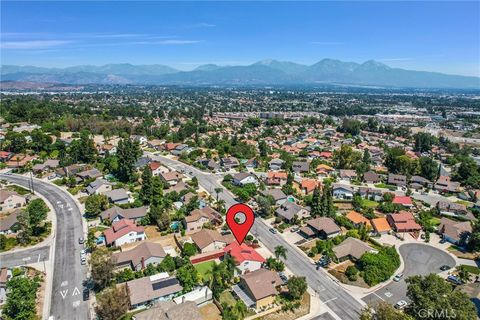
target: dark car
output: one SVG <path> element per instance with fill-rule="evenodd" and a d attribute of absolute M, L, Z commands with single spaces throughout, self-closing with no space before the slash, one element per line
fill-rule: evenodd
<path fill-rule="evenodd" d="M 450 269 L 451 269 L 451 267 L 447 265 L 442 265 L 440 268 L 441 271 L 446 271 Z"/>
<path fill-rule="evenodd" d="M 84 288 L 83 291 L 83 300 L 85 301 L 89 300 L 89 294 L 90 290 L 88 288 Z"/>

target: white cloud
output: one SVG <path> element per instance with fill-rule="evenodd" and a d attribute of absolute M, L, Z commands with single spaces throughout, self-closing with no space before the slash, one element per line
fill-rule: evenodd
<path fill-rule="evenodd" d="M 200 40 L 188 40 L 172 39 L 168 39 L 170 40 L 150 41 L 141 41 L 133 42 L 130 44 L 149 45 L 179 45 L 194 44 L 199 43 L 204 41 Z"/>
<path fill-rule="evenodd" d="M 29 41 L 8 41 L 0 43 L 0 48 L 5 49 L 16 49 L 23 50 L 42 49 L 55 47 L 60 46 L 66 44 L 72 43 L 72 41 L 66 40 L 33 40 Z"/>

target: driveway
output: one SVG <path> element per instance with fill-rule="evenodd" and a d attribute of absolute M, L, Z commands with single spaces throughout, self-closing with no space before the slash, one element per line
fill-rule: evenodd
<path fill-rule="evenodd" d="M 455 260 L 447 253 L 437 248 L 423 244 L 412 244 L 414 243 L 401 245 L 399 250 L 405 265 L 403 272 L 404 276 L 399 282 L 392 281 L 391 283 L 364 297 L 363 300 L 368 304 L 376 303 L 381 300 L 394 304 L 401 300 L 409 301 L 406 297 L 407 285 L 404 279 L 414 275 L 426 275 L 432 273 L 438 273 L 442 272 L 439 268 L 443 265 L 455 266 Z"/>

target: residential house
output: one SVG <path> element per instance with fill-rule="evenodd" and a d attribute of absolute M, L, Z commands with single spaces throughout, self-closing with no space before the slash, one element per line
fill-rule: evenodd
<path fill-rule="evenodd" d="M 419 232 L 422 228 L 415 220 L 411 212 L 401 211 L 399 213 L 391 214 L 387 215 L 387 220 L 394 231 L 399 232 Z"/>
<path fill-rule="evenodd" d="M 377 184 L 381 182 L 381 179 L 380 175 L 372 171 L 367 171 L 369 172 L 364 173 L 363 177 L 363 181 L 368 184 Z"/>
<path fill-rule="evenodd" d="M 400 205 L 406 208 L 412 208 L 414 205 L 410 196 L 401 196 L 395 195 L 397 196 L 394 196 L 392 203 Z"/>
<path fill-rule="evenodd" d="M 459 217 L 464 217 L 468 218 L 467 216 L 469 212 L 464 204 L 451 202 L 447 201 L 438 201 L 436 205 L 436 206 L 438 210 L 441 215 Z"/>
<path fill-rule="evenodd" d="M 286 200 L 275 212 L 275 214 L 286 222 L 291 223 L 296 219 L 302 219 L 307 217 L 310 216 L 310 208 L 301 206 L 293 202 L 287 201 Z"/>
<path fill-rule="evenodd" d="M 108 198 L 110 202 L 117 205 L 122 204 L 126 204 L 130 202 L 130 198 L 126 190 L 122 188 L 118 189 L 114 189 L 110 191 L 104 192 L 104 195 Z"/>
<path fill-rule="evenodd" d="M 434 189 L 440 192 L 445 193 L 453 193 L 459 191 L 460 186 L 460 182 L 453 182 L 449 176 L 440 176 L 434 186 Z"/>
<path fill-rule="evenodd" d="M 94 168 L 93 169 L 82 171 L 77 173 L 76 175 L 83 181 L 89 180 L 91 179 L 95 179 L 99 178 L 103 176 L 103 173 L 98 170 L 99 169 Z"/>
<path fill-rule="evenodd" d="M 2 305 L 6 302 L 7 294 L 7 283 L 10 279 L 12 276 L 12 272 L 10 269 L 6 268 L 1 268 L 0 271 L 0 305 Z"/>
<path fill-rule="evenodd" d="M 287 172 L 279 171 L 273 172 L 275 171 L 270 171 L 268 172 L 267 173 L 267 178 L 266 182 L 268 186 L 269 185 L 282 186 L 286 184 L 288 176 Z"/>
<path fill-rule="evenodd" d="M 274 304 L 278 292 L 276 288 L 283 284 L 283 282 L 275 271 L 262 268 L 241 276 L 239 284 L 233 287 L 233 289 L 237 296 L 244 302 L 247 307 L 256 309 L 257 310 L 265 309 Z"/>
<path fill-rule="evenodd" d="M 412 176 L 410 180 L 410 187 L 416 190 L 418 190 L 422 188 L 432 188 L 432 184 L 433 185 L 431 181 L 423 177 L 414 175 L 416 176 Z"/>
<path fill-rule="evenodd" d="M 367 244 L 359 239 L 353 237 L 349 237 L 340 244 L 332 248 L 336 258 L 340 261 L 344 261 L 348 259 L 353 261 L 357 261 L 361 258 L 363 254 L 368 253 L 366 252 L 376 253 L 377 251 Z"/>
<path fill-rule="evenodd" d="M 134 165 L 134 167 L 138 170 L 143 168 L 147 165 L 149 165 L 149 163 L 153 160 L 149 157 L 140 157 L 136 162 Z"/>
<path fill-rule="evenodd" d="M 184 218 L 183 222 L 186 233 L 190 234 L 198 231 L 202 228 L 205 223 L 211 223 L 215 225 L 222 223 L 222 218 L 220 214 L 215 210 L 208 206 L 201 209 L 196 209 L 192 211 L 189 215 Z"/>
<path fill-rule="evenodd" d="M 254 169 L 258 167 L 258 161 L 254 158 L 250 158 L 252 159 L 248 159 L 245 163 L 245 167 L 247 168 Z"/>
<path fill-rule="evenodd" d="M 66 177 L 70 177 L 77 174 L 77 173 L 82 171 L 85 166 L 85 165 L 74 164 L 65 167 L 56 169 L 55 172 L 57 176 L 61 178 Z"/>
<path fill-rule="evenodd" d="M 355 227 L 359 227 L 362 225 L 367 226 L 365 227 L 371 228 L 371 224 L 369 220 L 361 214 L 357 212 L 352 210 L 353 211 L 349 211 L 345 216 Z"/>
<path fill-rule="evenodd" d="M 405 187 L 407 184 L 406 176 L 405 175 L 401 175 L 395 174 L 390 173 L 388 176 L 388 184 L 393 185 L 395 185 L 399 187 Z"/>
<path fill-rule="evenodd" d="M 285 162 L 284 160 L 277 158 L 273 158 L 275 159 L 270 160 L 269 165 L 269 169 L 275 171 L 281 170 L 283 165 Z"/>
<path fill-rule="evenodd" d="M 235 240 L 232 234 L 225 235 L 221 235 L 218 231 L 209 229 L 201 229 L 201 230 L 191 235 L 192 240 L 201 253 L 212 252 L 210 251 L 220 250 L 224 249 L 224 248 Z"/>
<path fill-rule="evenodd" d="M 333 192 L 333 197 L 339 199 L 352 199 L 354 194 L 354 192 L 353 188 L 347 185 L 338 184 L 334 183 L 332 188 Z"/>
<path fill-rule="evenodd" d="M 152 161 L 149 165 L 150 168 L 153 176 L 159 176 L 163 173 L 165 173 L 169 172 L 169 169 L 160 163 L 156 161 Z"/>
<path fill-rule="evenodd" d="M 438 232 L 442 237 L 445 240 L 453 244 L 458 245 L 464 245 L 472 232 L 472 226 L 470 221 L 463 221 L 461 222 L 449 219 L 449 218 L 442 217 L 440 223 L 438 227 Z"/>
<path fill-rule="evenodd" d="M 226 157 L 221 159 L 221 166 L 227 170 L 235 168 L 239 166 L 240 164 L 237 158 L 233 157 Z"/>
<path fill-rule="evenodd" d="M 325 164 L 319 164 L 316 169 L 316 172 L 319 177 L 328 177 L 336 170 L 333 168 Z"/>
<path fill-rule="evenodd" d="M 0 189 L 0 211 L 6 211 L 25 206 L 27 201 L 26 198 L 18 194 L 17 192 L 5 189 Z"/>
<path fill-rule="evenodd" d="M 32 156 L 23 154 L 14 154 L 6 163 L 7 167 L 10 168 L 22 168 L 30 162 L 36 159 L 36 156 Z"/>
<path fill-rule="evenodd" d="M 304 234 L 308 238 L 316 236 L 324 239 L 331 238 L 341 234 L 341 230 L 332 218 L 326 217 L 319 217 L 306 221 L 307 225 L 301 228 L 300 227 L 300 232 Z"/>
<path fill-rule="evenodd" d="M 369 199 L 376 201 L 381 201 L 383 198 L 384 191 L 380 189 L 365 187 L 361 186 L 360 188 L 359 186 L 358 192 L 362 198 Z"/>
<path fill-rule="evenodd" d="M 258 185 L 259 183 L 258 179 L 257 178 L 254 174 L 246 172 L 240 172 L 242 173 L 238 173 L 233 176 L 233 184 L 237 185 L 238 186 L 244 186 L 247 184 L 253 184 Z"/>
<path fill-rule="evenodd" d="M 357 178 L 357 174 L 355 170 L 353 170 L 341 169 L 339 175 L 342 180 L 351 181 L 356 179 Z"/>
<path fill-rule="evenodd" d="M 315 179 L 306 178 L 301 180 L 300 184 L 296 183 L 294 185 L 302 194 L 307 195 L 314 192 L 313 191 L 317 188 L 321 188 L 321 183 L 320 181 Z"/>
<path fill-rule="evenodd" d="M 243 274 L 254 271 L 260 269 L 265 260 L 254 248 L 248 246 L 247 244 L 243 243 L 240 245 L 235 241 L 234 241 L 223 249 L 225 254 L 228 254 L 234 258 L 237 267 L 241 274 Z"/>
<path fill-rule="evenodd" d="M 161 245 L 157 243 L 149 242 L 144 242 L 131 249 L 124 251 L 112 253 L 112 260 L 114 263 L 117 270 L 119 269 L 130 268 L 135 271 L 139 271 L 144 269 L 150 264 L 156 265 L 160 263 L 167 255 Z"/>
<path fill-rule="evenodd" d="M 124 209 L 117 206 L 113 206 L 113 207 L 103 211 L 100 215 L 102 222 L 107 220 L 113 223 L 117 222 L 123 219 L 131 220 L 138 223 L 147 215 L 148 211 L 148 207 L 146 206 L 135 208 Z"/>
<path fill-rule="evenodd" d="M 121 246 L 125 244 L 144 240 L 147 238 L 143 227 L 137 226 L 135 222 L 131 220 L 127 219 L 123 219 L 111 225 L 112 227 L 104 231 L 105 240 L 106 246 Z"/>
<path fill-rule="evenodd" d="M 13 155 L 13 153 L 5 151 L 0 151 L 0 162 L 4 163 L 9 161 Z"/>
<path fill-rule="evenodd" d="M 293 161 L 292 166 L 292 170 L 297 173 L 308 173 L 310 168 L 308 167 L 310 166 L 308 162 L 306 161 Z"/>
<path fill-rule="evenodd" d="M 159 301 L 170 300 L 177 294 L 181 292 L 183 288 L 177 278 L 173 276 L 169 276 L 167 272 L 161 273 L 150 276 L 144 277 L 129 281 L 123 284 L 118 284 L 117 287 L 125 288 L 127 294 L 128 292 L 131 309 L 135 309 L 144 306 L 148 304 L 152 304 Z"/>
<path fill-rule="evenodd" d="M 274 200 L 276 205 L 281 205 L 287 201 L 287 195 L 279 188 L 269 188 L 271 189 L 266 189 L 260 192 L 263 196 L 267 197 L 271 196 Z"/>
<path fill-rule="evenodd" d="M 89 195 L 98 194 L 103 194 L 112 190 L 113 184 L 104 179 L 100 178 L 101 179 L 97 179 L 89 184 L 86 189 L 86 191 Z"/>
<path fill-rule="evenodd" d="M 146 144 L 148 140 L 145 136 L 137 135 L 131 135 L 130 138 L 134 141 L 138 142 L 141 146 L 142 145 Z"/>
<path fill-rule="evenodd" d="M 40 164 L 36 164 L 32 167 L 32 171 L 37 174 L 41 173 L 55 169 L 59 166 L 59 160 L 53 159 L 49 159 L 44 162 L 45 163 Z"/>
<path fill-rule="evenodd" d="M 155 303 L 152 307 L 138 313 L 135 313 L 132 317 L 133 320 L 202 320 L 203 318 L 196 303 L 192 301 L 186 301 L 182 303 L 177 304 L 172 301 L 160 301 Z"/>
<path fill-rule="evenodd" d="M 184 176 L 180 173 L 176 171 L 172 171 L 168 172 L 160 173 L 160 175 L 159 175 L 162 181 L 171 186 L 173 186 L 175 185 L 182 180 Z"/>
<path fill-rule="evenodd" d="M 378 217 L 380 218 L 375 218 L 371 220 L 371 222 L 373 229 L 376 234 L 381 235 L 390 233 L 391 229 L 391 228 L 386 218 L 382 217 Z"/>
<path fill-rule="evenodd" d="M 21 214 L 22 210 L 20 209 L 16 209 L 14 210 L 6 213 L 2 213 L 0 216 L 0 234 L 9 234 L 17 232 L 18 228 L 18 216 Z"/>
<path fill-rule="evenodd" d="M 165 142 L 164 140 L 154 139 L 149 141 L 148 140 L 147 145 L 148 147 L 154 149 L 158 151 L 161 151 L 163 146 Z"/>

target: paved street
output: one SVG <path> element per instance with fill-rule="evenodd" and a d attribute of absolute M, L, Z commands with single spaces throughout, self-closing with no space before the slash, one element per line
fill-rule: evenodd
<path fill-rule="evenodd" d="M 259 239 L 272 253 L 277 245 L 283 245 L 288 250 L 287 255 L 286 265 L 296 276 L 305 276 L 310 287 L 319 293 L 321 300 L 325 304 L 339 317 L 343 320 L 352 319 L 358 319 L 358 315 L 362 307 L 361 303 L 353 297 L 327 275 L 323 269 L 317 271 L 316 269 L 299 249 L 284 240 L 281 235 L 271 233 L 267 224 L 260 218 L 256 218 L 255 223 L 250 232 Z M 211 174 L 203 172 L 197 169 L 177 161 L 161 156 L 153 156 L 154 159 L 163 163 L 168 166 L 180 171 L 191 172 L 198 178 L 199 184 L 214 195 L 214 188 L 223 187 L 220 182 L 221 177 Z M 227 207 L 236 203 L 232 195 L 226 189 L 219 194 L 219 198 L 225 201 Z"/>
<path fill-rule="evenodd" d="M 0 257 L 0 267 L 5 267 L 9 268 L 28 264 L 37 263 L 49 260 L 49 256 L 50 246 L 41 246 L 41 247 L 13 253 L 3 253 Z"/>
<path fill-rule="evenodd" d="M 56 219 L 54 261 L 52 296 L 50 314 L 53 315 L 55 320 L 64 320 L 77 319 L 82 320 L 89 319 L 88 303 L 83 301 L 82 296 L 82 284 L 86 276 L 87 267 L 80 265 L 80 251 L 83 247 L 78 244 L 78 238 L 83 237 L 82 220 L 81 213 L 72 197 L 66 192 L 48 183 L 35 179 L 34 186 L 35 191 L 39 193 L 47 199 L 53 205 L 56 215 Z M 18 257 L 35 259 L 42 250 L 37 248 L 30 250 L 26 250 L 16 254 L 1 256 L 2 263 L 10 264 L 15 262 Z M 28 178 L 21 176 L 0 174 L 0 178 L 24 186 L 28 188 Z M 47 246 L 43 250 L 49 250 Z"/>
<path fill-rule="evenodd" d="M 442 271 L 439 268 L 443 265 L 455 266 L 455 260 L 447 253 L 434 247 L 422 244 L 404 244 L 399 249 L 400 253 L 405 263 L 405 267 L 403 272 L 404 276 L 399 282 L 392 282 L 386 286 L 377 290 L 376 292 L 370 294 L 363 298 L 364 301 L 369 304 L 377 302 L 381 300 L 394 304 L 401 300 L 409 301 L 406 297 L 407 286 L 405 279 L 413 275 L 425 275 L 434 272 L 438 273 Z"/>

